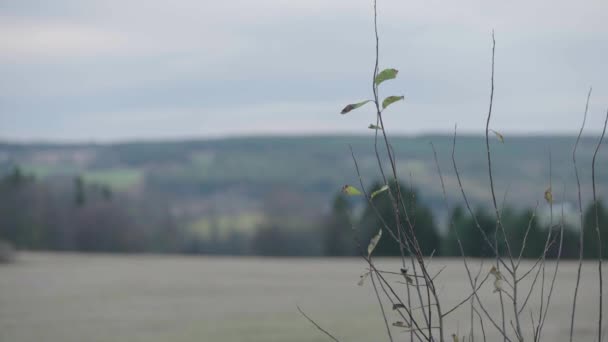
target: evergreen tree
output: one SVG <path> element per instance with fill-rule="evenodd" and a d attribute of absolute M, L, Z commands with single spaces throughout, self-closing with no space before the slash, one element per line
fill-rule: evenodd
<path fill-rule="evenodd" d="M 417 241 L 423 254 L 428 255 L 438 250 L 440 239 L 436 228 L 431 210 L 419 201 L 417 192 L 395 181 L 390 181 L 391 192 L 397 197 L 399 187 L 402 197 L 402 205 L 398 207 L 399 217 L 399 226 L 409 242 Z M 400 245 L 392 235 L 398 237 L 397 222 L 394 205 L 390 199 L 388 191 L 384 191 L 372 199 L 376 211 L 369 203 L 364 211 L 360 222 L 362 242 L 369 241 L 382 227 L 384 231 L 384 222 L 394 234 L 385 231 L 382 237 L 373 254 L 387 256 L 401 256 Z M 381 189 L 382 184 L 376 183 L 370 189 L 370 193 Z M 404 205 L 407 210 L 407 218 L 404 212 Z M 407 255 L 408 251 L 404 249 L 403 254 Z M 410 224 L 413 228 L 413 236 Z M 405 236 L 401 236 L 402 242 Z"/>
<path fill-rule="evenodd" d="M 462 255 L 458 241 L 459 237 L 465 257 L 490 257 L 494 255 L 493 249 L 488 243 L 480 231 L 474 218 L 467 214 L 462 206 L 458 206 L 451 212 L 450 219 L 451 226 L 447 236 L 444 240 L 442 246 L 442 250 L 446 256 L 460 256 Z M 492 246 L 494 245 L 494 241 L 495 219 L 483 209 L 479 208 L 474 211 L 476 219 Z"/>
<path fill-rule="evenodd" d="M 324 254 L 330 256 L 350 256 L 355 255 L 355 248 L 354 237 L 352 233 L 352 222 L 349 212 L 350 208 L 350 204 L 345 196 L 341 192 L 335 196 L 333 203 L 332 210 L 323 227 L 324 239 Z"/>
<path fill-rule="evenodd" d="M 522 255 L 525 258 L 537 258 L 541 256 L 545 247 L 546 235 L 541 231 L 537 221 L 532 210 L 528 209 L 519 213 L 509 207 L 501 212 L 501 221 L 507 237 L 513 258 L 518 258 L 522 248 L 524 248 Z M 499 242 L 499 248 L 503 256 L 508 256 L 507 248 L 504 242 L 502 231 L 498 232 Z"/>
<path fill-rule="evenodd" d="M 85 195 L 85 184 L 82 176 L 78 176 L 74 178 L 74 199 L 76 206 L 80 207 L 84 206 L 86 198 Z"/>
<path fill-rule="evenodd" d="M 587 207 L 584 213 L 583 225 L 584 233 L 584 257 L 596 259 L 599 257 L 599 251 L 600 245 L 598 241 L 598 237 L 596 227 L 599 226 L 601 241 L 602 258 L 605 258 L 608 252 L 608 214 L 605 209 L 601 200 L 597 201 L 597 225 L 596 224 L 596 204 L 592 203 Z"/>

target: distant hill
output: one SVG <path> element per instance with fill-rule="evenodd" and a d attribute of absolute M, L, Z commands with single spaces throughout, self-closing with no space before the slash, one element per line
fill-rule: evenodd
<path fill-rule="evenodd" d="M 85 181 L 109 185 L 113 190 L 154 197 L 169 202 L 174 213 L 193 222 L 210 215 L 222 217 L 244 215 L 255 220 L 268 211 L 296 212 L 301 216 L 318 213 L 328 207 L 332 196 L 345 184 L 359 184 L 348 146 L 352 147 L 366 185 L 380 179 L 372 135 L 355 136 L 254 137 L 164 142 L 141 142 L 110 144 L 0 144 L 0 172 L 7 173 L 16 165 L 39 178 L 50 179 L 83 175 Z M 543 202 L 543 194 L 549 183 L 549 154 L 552 160 L 553 193 L 557 201 L 575 202 L 576 186 L 571 158 L 575 136 L 506 136 L 503 144 L 492 135 L 491 143 L 493 167 L 497 192 L 501 202 L 506 191 L 507 203 L 516 206 L 532 206 L 538 201 Z M 394 137 L 391 141 L 396 154 L 400 178 L 418 189 L 422 199 L 438 211 L 442 208 L 442 193 L 430 143 L 436 148 L 447 189 L 449 200 L 453 203 L 461 199 L 451 161 L 452 137 L 437 135 L 410 137 Z M 484 138 L 480 136 L 463 136 L 457 138 L 456 159 L 466 192 L 474 205 L 489 205 L 488 174 Z M 584 137 L 579 144 L 578 160 L 584 197 L 588 200 L 591 188 L 591 158 L 597 141 L 597 137 Z M 597 167 L 597 183 L 600 194 L 608 188 L 608 151 L 600 151 Z"/>

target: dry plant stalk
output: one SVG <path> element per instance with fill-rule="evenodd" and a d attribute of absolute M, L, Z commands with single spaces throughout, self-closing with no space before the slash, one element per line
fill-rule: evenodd
<path fill-rule="evenodd" d="M 462 260 L 470 286 L 470 293 L 454 306 L 443 311 L 439 292 L 435 282 L 438 274 L 432 275 L 428 271 L 429 260 L 423 254 L 415 233 L 415 223 L 406 205 L 399 184 L 394 189 L 390 185 L 391 180 L 397 180 L 398 173 L 395 157 L 383 118 L 383 111 L 393 103 L 403 100 L 403 96 L 388 96 L 381 103 L 379 92 L 381 83 L 397 77 L 398 71 L 394 69 L 379 70 L 380 45 L 379 41 L 377 3 L 373 0 L 375 46 L 375 58 L 372 81 L 372 99 L 347 105 L 340 114 L 345 114 L 373 102 L 376 115 L 376 124 L 369 127 L 375 130 L 374 149 L 378 168 L 384 185 L 381 189 L 370 194 L 364 185 L 356 156 L 351 147 L 351 154 L 361 190 L 349 185 L 343 189 L 346 195 L 363 195 L 381 224 L 380 231 L 367 245 L 356 239 L 357 244 L 368 267 L 360 282 L 369 276 L 379 305 L 389 342 L 409 336 L 410 341 L 447 341 L 446 336 L 455 341 L 460 340 L 458 332 L 445 332 L 445 320 L 469 304 L 469 340 L 474 342 L 476 325 L 480 328 L 485 342 L 487 329 L 495 329 L 505 341 L 540 341 L 553 295 L 562 252 L 564 227 L 564 210 L 562 205 L 560 223 L 554 224 L 553 206 L 551 153 L 549 151 L 549 186 L 544 196 L 550 208 L 550 224 L 547 230 L 543 251 L 528 270 L 520 269 L 523 254 L 538 204 L 529 219 L 520 250 L 512 250 L 502 219 L 502 210 L 497 203 L 492 163 L 489 132 L 493 132 L 502 143 L 503 135 L 490 128 L 493 109 L 496 41 L 492 31 L 490 94 L 485 129 L 485 141 L 489 186 L 495 219 L 494 239 L 487 235 L 470 205 L 456 160 L 456 147 L 457 135 L 455 126 L 452 145 L 451 161 L 463 202 L 484 244 L 495 255 L 492 267 L 484 272 L 482 263 L 474 276 L 453 221 L 449 225 L 449 229 L 455 233 Z M 572 341 L 583 254 L 583 220 L 581 190 L 576 153 L 586 120 L 591 92 L 589 90 L 582 124 L 573 150 L 572 157 L 577 183 L 581 231 L 579 245 L 579 261 L 571 314 L 570 341 Z M 605 134 L 608 117 L 607 111 L 603 131 L 593 154 L 592 171 L 593 202 L 595 206 L 595 228 L 599 245 L 598 274 L 600 304 L 598 318 L 597 340 L 602 341 L 603 310 L 601 237 L 598 215 L 595 178 L 597 156 Z M 383 233 L 399 245 L 402 269 L 398 272 L 378 269 L 373 261 L 373 251 Z M 499 298 L 501 311 L 498 316 L 488 310 L 487 305 L 479 295 L 479 291 L 489 280 L 493 280 L 495 292 Z M 380 192 L 388 192 L 396 227 L 389 225 L 372 200 Z M 450 207 L 436 149 L 431 143 L 432 151 L 447 213 Z M 556 263 L 551 276 L 547 278 L 546 271 L 547 252 L 557 243 Z M 396 291 L 395 284 L 386 278 L 385 274 L 398 275 L 404 279 L 396 284 L 406 286 L 405 297 Z M 299 311 L 322 332 L 335 342 L 339 340 L 322 328 L 298 307 Z M 532 296 L 537 296 L 541 302 L 538 308 L 525 310 Z M 530 318 L 532 331 L 523 331 L 521 321 L 526 317 Z M 406 335 L 394 335 L 392 327 L 403 328 Z M 498 242 L 499 234 L 507 250 L 501 252 Z M 512 311 L 512 319 L 507 322 L 507 310 Z M 389 170 L 385 170 L 384 154 L 388 160 Z M 523 280 L 531 280 L 531 284 L 524 286 Z M 385 307 L 386 300 L 392 305 L 392 309 Z M 396 322 L 391 316 L 399 316 Z"/>

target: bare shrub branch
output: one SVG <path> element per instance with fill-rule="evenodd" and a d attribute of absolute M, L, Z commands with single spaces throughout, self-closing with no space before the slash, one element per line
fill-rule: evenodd
<path fill-rule="evenodd" d="M 577 185 L 578 201 L 578 205 L 580 220 L 579 250 L 579 258 L 577 272 L 577 277 L 573 299 L 570 330 L 570 342 L 573 342 L 573 336 L 576 308 L 577 298 L 581 274 L 584 244 L 583 213 L 580 181 L 576 159 L 576 153 L 580 140 L 583 131 L 585 126 L 592 89 L 590 87 L 587 97 L 583 119 L 572 153 L 572 157 Z"/>

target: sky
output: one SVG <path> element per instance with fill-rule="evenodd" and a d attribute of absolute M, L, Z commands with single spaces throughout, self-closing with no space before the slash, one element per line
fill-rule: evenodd
<path fill-rule="evenodd" d="M 102 142 L 196 138 L 213 138 L 244 135 L 341 134 L 369 134 L 368 125 L 376 120 L 371 105 L 344 115 L 338 114 L 344 105 L 370 98 L 375 55 L 372 0 L 176 0 L 172 1 L 150 0 L 0 0 L 0 141 Z M 489 98 L 492 29 L 496 38 L 495 102 L 491 128 L 504 134 L 576 134 L 581 123 L 588 89 L 593 87 L 586 133 L 598 134 L 608 107 L 608 0 L 500 0 L 437 1 L 433 0 L 379 0 L 380 68 L 398 68 L 399 78 L 381 85 L 380 96 L 405 95 L 405 101 L 393 105 L 383 113 L 389 134 L 449 133 L 457 123 L 460 132 L 483 133 Z"/>

